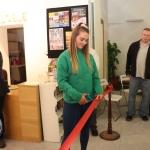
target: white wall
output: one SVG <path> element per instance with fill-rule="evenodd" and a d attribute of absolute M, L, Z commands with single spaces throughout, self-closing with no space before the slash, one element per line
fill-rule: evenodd
<path fill-rule="evenodd" d="M 88 0 L 73 0 L 75 1 L 71 0 L 55 0 L 57 1 L 51 0 L 45 0 L 46 2 L 46 7 L 48 8 L 63 7 L 70 6 L 83 5 L 87 5 L 88 4 Z"/>
<path fill-rule="evenodd" d="M 5 0 L 7 1 L 0 1 L 1 5 L 0 6 L 0 15 L 1 13 L 5 14 L 9 14 L 16 13 L 16 10 L 22 12 L 24 11 L 27 12 L 27 21 L 23 23 L 24 31 L 25 51 L 26 59 L 26 63 L 27 79 L 28 81 L 38 78 L 38 73 L 41 73 L 42 71 L 43 75 L 47 69 L 48 63 L 48 59 L 45 53 L 47 51 L 47 47 L 46 28 L 46 6 L 45 1 L 41 0 L 23 1 L 16 0 L 12 2 L 9 0 Z M 6 60 L 8 59 L 8 54 L 7 56 L 3 58 Z M 8 53 L 8 49 L 4 49 L 4 51 Z M 9 69 L 9 64 L 7 67 L 7 72 Z M 12 23 L 12 27 L 13 25 L 15 23 Z M 0 27 L 0 28 L 4 28 L 2 27 Z"/>
<path fill-rule="evenodd" d="M 14 0 L 12 4 L 12 0 L 0 0 L 0 14 L 10 14 L 18 12 L 23 12 L 23 11 L 27 12 L 27 21 L 23 23 L 20 22 L 19 24 L 24 27 L 24 35 L 25 49 L 26 63 L 27 81 L 31 81 L 38 77 L 38 74 L 41 73 L 45 74 L 47 70 L 49 61 L 48 57 L 45 55 L 47 51 L 47 42 L 46 13 L 46 8 L 62 7 L 67 6 L 81 5 L 85 5 L 88 4 L 88 0 L 84 0 L 80 1 L 78 0 L 74 1 L 70 1 L 66 0 L 66 1 L 59 0 L 55 1 L 49 0 L 31 0 L 33 1 L 26 0 L 22 0 L 22 1 L 18 0 Z M 6 49 L 0 49 L 3 53 L 7 53 L 4 57 L 4 59 L 7 63 L 6 67 L 7 71 L 9 71 L 8 56 L 8 48 L 4 48 Z M 8 25 L 10 26 L 0 25 L 0 30 L 1 28 L 4 32 L 3 27 L 3 26 L 7 28 L 11 27 L 11 28 L 16 26 L 14 25 L 18 23 L 12 23 Z M 2 33 L 1 36 L 3 37 Z"/>
<path fill-rule="evenodd" d="M 55 1 L 49 0 L 31 0 L 33 1 L 25 0 L 14 0 L 13 3 L 9 0 L 0 0 L 0 14 L 11 14 L 16 12 L 26 12 L 27 14 L 27 21 L 23 22 L 20 22 L 18 28 L 23 26 L 24 30 L 24 43 L 25 49 L 26 63 L 27 81 L 31 81 L 38 77 L 38 74 L 41 73 L 45 74 L 46 71 L 48 66 L 49 60 L 45 54 L 46 54 L 47 50 L 47 42 L 46 13 L 46 9 L 49 8 L 62 7 L 69 6 L 82 5 L 86 5 L 88 4 L 88 0 L 65 1 L 59 0 Z M 107 1 L 103 0 L 95 0 L 97 8 L 95 12 L 95 13 L 99 15 L 94 16 L 96 17 L 95 22 L 96 26 L 95 27 L 95 32 L 97 35 L 97 40 L 96 44 L 97 50 L 101 59 L 101 63 L 104 67 L 105 68 L 106 64 L 105 63 L 103 64 L 102 40 L 102 27 L 100 24 L 100 19 L 104 20 L 105 29 L 104 38 L 105 47 L 104 52 L 106 57 L 106 44 L 108 39 L 107 20 Z M 11 23 L 6 26 L 7 25 L 0 25 L 1 30 L 3 26 L 7 29 L 8 28 L 13 28 L 18 26 L 14 25 L 18 23 Z M 7 64 L 9 63 L 8 56 L 9 55 L 5 55 L 3 60 L 7 61 Z M 6 49 L 0 49 L 2 51 L 4 51 L 4 53 L 8 54 L 8 48 L 4 48 Z M 9 73 L 9 66 L 10 65 L 6 65 L 7 70 Z M 99 74 L 103 74 L 102 72 L 103 68 L 100 68 L 101 73 Z M 106 63 L 106 59 L 105 57 L 105 61 Z M 6 8 L 8 9 L 3 9 Z M 99 24 L 96 23 L 98 22 Z"/>
<path fill-rule="evenodd" d="M 46 33 L 47 35 L 46 28 L 46 16 L 45 1 L 41 0 L 36 1 L 36 0 L 32 1 L 30 1 L 27 10 L 27 20 L 24 24 L 24 35 L 25 49 L 26 65 L 27 77 L 27 81 L 31 81 L 38 77 L 38 74 L 41 73 L 44 75 L 47 70 L 48 62 L 49 62 L 47 57 L 45 53 L 47 52 L 47 38 Z"/>
<path fill-rule="evenodd" d="M 116 42 L 118 45 L 122 53 L 118 56 L 120 63 L 118 67 L 117 75 L 125 74 L 126 57 L 128 49 L 131 43 L 136 41 L 140 39 L 142 30 L 147 27 L 150 28 L 150 24 L 149 13 L 150 4 L 149 0 L 139 1 L 141 0 L 108 0 L 108 4 L 109 12 L 108 10 L 109 22 L 110 22 L 109 27 L 109 38 L 111 42 Z M 143 22 L 126 22 L 126 20 L 130 20 L 128 19 L 143 19 Z"/>

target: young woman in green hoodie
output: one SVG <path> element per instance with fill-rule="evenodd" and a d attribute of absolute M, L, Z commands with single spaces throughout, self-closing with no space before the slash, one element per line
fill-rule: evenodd
<path fill-rule="evenodd" d="M 99 78 L 97 69 L 96 64 L 92 55 L 89 54 L 89 30 L 86 24 L 81 23 L 76 26 L 72 32 L 72 35 L 71 35 L 69 48 L 60 55 L 57 61 L 57 79 L 58 85 L 61 91 L 63 91 L 64 105 L 63 113 L 63 117 L 64 135 L 62 143 L 64 142 L 78 122 L 83 115 L 91 104 L 86 98 L 87 94 L 90 95 L 91 99 L 99 98 L 103 97 L 102 93 L 102 89 L 100 83 L 100 78 Z M 91 115 L 82 129 L 80 135 L 81 150 L 86 150 L 88 142 L 90 125 L 91 125 L 92 115 Z"/>

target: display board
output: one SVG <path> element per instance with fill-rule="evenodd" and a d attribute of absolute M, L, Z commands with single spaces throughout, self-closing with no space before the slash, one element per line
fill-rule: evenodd
<path fill-rule="evenodd" d="M 73 6 L 57 8 L 48 8 L 46 13 L 47 17 L 47 38 L 48 54 L 48 58 L 58 58 L 61 53 L 68 48 L 69 44 L 69 42 L 72 30 L 76 27 L 76 25 L 80 23 L 81 22 L 87 24 L 88 24 L 88 6 L 86 5 L 81 5 L 79 6 Z"/>

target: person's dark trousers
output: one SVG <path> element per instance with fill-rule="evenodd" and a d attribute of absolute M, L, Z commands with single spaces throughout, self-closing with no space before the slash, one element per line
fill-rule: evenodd
<path fill-rule="evenodd" d="M 3 139 L 4 127 L 4 119 L 2 111 L 3 111 L 3 108 L 5 96 L 6 95 L 0 97 L 0 139 Z"/>
<path fill-rule="evenodd" d="M 78 104 L 70 104 L 64 101 L 63 116 L 63 122 L 64 132 L 64 136 L 62 141 L 62 145 L 63 143 L 67 138 L 71 132 L 77 124 L 80 119 L 86 111 L 90 105 L 92 103 L 88 103 L 84 105 L 81 105 L 77 103 Z M 89 131 L 91 123 L 92 117 L 92 115 L 91 115 L 85 124 L 80 133 L 80 140 L 81 146 L 81 150 L 86 150 L 89 138 Z"/>
<path fill-rule="evenodd" d="M 93 113 L 92 120 L 90 128 L 92 130 L 93 129 L 97 129 L 96 123 L 97 125 L 96 116 L 96 109 L 94 109 Z"/>
<path fill-rule="evenodd" d="M 129 91 L 128 106 L 128 111 L 125 113 L 129 116 L 135 116 L 136 112 L 135 106 L 136 96 L 137 93 L 140 86 L 141 86 L 142 92 L 142 100 L 139 108 L 138 113 L 140 117 L 145 116 L 147 116 L 148 111 L 149 107 L 150 95 L 150 79 L 143 79 L 140 77 L 133 77 L 131 76 L 130 80 Z"/>

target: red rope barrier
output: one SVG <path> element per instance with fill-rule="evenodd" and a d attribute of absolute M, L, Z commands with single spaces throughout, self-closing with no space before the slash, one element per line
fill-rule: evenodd
<path fill-rule="evenodd" d="M 60 150 L 69 150 L 69 149 L 73 143 L 83 127 L 86 122 L 91 114 L 98 103 L 98 102 L 102 100 L 103 99 L 95 99 L 91 104 L 80 120 L 70 134 L 62 145 L 59 149 Z M 107 87 L 110 88 L 106 90 L 103 95 L 105 96 L 106 95 L 113 90 L 112 86 Z"/>

